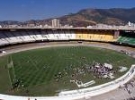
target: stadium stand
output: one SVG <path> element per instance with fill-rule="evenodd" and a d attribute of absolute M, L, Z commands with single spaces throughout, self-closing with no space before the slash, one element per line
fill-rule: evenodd
<path fill-rule="evenodd" d="M 0 46 L 5 45 L 14 44 L 23 43 L 39 41 L 49 41 L 71 40 L 84 40 L 93 41 L 110 42 L 117 42 L 121 44 L 135 45 L 135 34 L 132 32 L 128 32 L 128 33 L 124 31 L 120 31 L 120 35 L 117 36 L 117 38 L 115 38 L 115 33 L 114 31 L 106 30 L 67 30 L 63 29 L 56 30 L 50 29 L 46 30 L 30 29 L 23 29 L 19 30 L 0 30 Z"/>
<path fill-rule="evenodd" d="M 114 33 L 111 31 L 96 31 L 98 30 L 94 31 L 96 30 L 93 30 L 89 31 L 76 31 L 76 39 L 78 40 L 82 39 L 80 40 L 87 40 L 98 41 L 102 41 L 111 42 L 116 41 L 114 38 Z"/>
<path fill-rule="evenodd" d="M 135 38 L 128 37 L 124 37 L 123 36 L 119 37 L 119 38 L 118 42 L 123 43 L 132 44 L 130 45 L 135 45 Z"/>
<path fill-rule="evenodd" d="M 49 39 L 48 34 L 47 32 L 42 30 L 40 35 L 40 32 L 37 32 L 36 34 L 39 38 L 41 40 L 49 40 L 48 37 Z"/>
<path fill-rule="evenodd" d="M 0 46 L 8 44 L 8 41 L 5 39 L 1 38 L 0 41 Z"/>
<path fill-rule="evenodd" d="M 118 39 L 118 42 L 131 45 L 135 45 L 135 33 L 131 32 L 127 33 L 128 32 L 125 32 L 121 33 Z"/>
<path fill-rule="evenodd" d="M 83 39 L 82 32 L 80 31 L 76 31 L 76 39 L 78 40 L 82 40 Z"/>
<path fill-rule="evenodd" d="M 23 38 L 20 33 L 21 32 L 16 31 L 15 33 L 14 31 L 10 33 L 15 37 L 17 37 L 15 38 L 19 41 L 17 42 L 20 43 L 24 42 Z"/>

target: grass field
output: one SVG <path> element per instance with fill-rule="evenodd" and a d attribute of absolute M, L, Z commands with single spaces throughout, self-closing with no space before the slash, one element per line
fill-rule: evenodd
<path fill-rule="evenodd" d="M 76 68 L 80 68 L 83 66 L 87 65 L 91 65 L 93 62 L 106 63 L 106 62 L 111 64 L 114 66 L 114 70 L 118 71 L 118 66 L 124 66 L 130 68 L 130 67 L 133 63 L 134 65 L 135 59 L 132 58 L 124 54 L 116 52 L 116 51 L 98 48 L 90 47 L 79 46 L 75 47 L 74 46 L 72 47 L 55 47 L 46 48 L 31 50 L 26 51 L 13 54 L 6 56 L 0 58 L 0 93 L 4 93 L 17 95 L 21 95 L 44 96 L 49 95 L 47 96 L 56 95 L 59 91 L 67 89 L 66 90 L 78 89 L 78 88 L 75 83 L 70 83 L 70 79 L 72 79 L 71 75 L 76 72 L 73 70 Z M 93 73 L 87 73 L 76 76 L 78 77 L 75 78 L 84 82 L 89 82 L 87 81 L 95 80 L 96 82 L 95 86 L 96 85 L 102 84 L 106 82 L 111 81 L 111 79 L 101 79 L 93 77 Z M 124 74 L 125 73 L 117 73 L 119 72 L 115 73 L 115 78 L 117 78 Z M 17 88 L 13 89 L 13 83 L 17 83 Z M 58 75 L 61 74 L 59 78 L 58 77 L 59 80 L 56 79 L 56 75 Z M 83 60 L 82 57 L 86 57 Z"/>

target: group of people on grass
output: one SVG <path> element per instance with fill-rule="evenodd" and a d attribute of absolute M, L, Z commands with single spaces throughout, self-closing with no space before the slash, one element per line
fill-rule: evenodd
<path fill-rule="evenodd" d="M 85 77 L 83 76 L 88 75 L 86 76 L 91 75 L 90 77 L 97 78 L 105 78 L 109 79 L 111 78 L 110 75 L 113 76 L 115 72 L 113 69 L 113 66 L 110 64 L 105 63 L 103 64 L 95 62 L 92 64 L 85 64 L 78 67 L 73 66 L 72 64 L 67 68 L 66 68 L 62 71 L 57 73 L 57 74 L 54 75 L 54 79 L 58 82 L 63 78 L 66 77 L 70 77 L 67 79 L 76 80 L 81 80 L 81 77 Z"/>

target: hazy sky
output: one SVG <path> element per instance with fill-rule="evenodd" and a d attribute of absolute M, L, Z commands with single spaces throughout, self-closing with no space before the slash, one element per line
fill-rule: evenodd
<path fill-rule="evenodd" d="M 0 0 L 0 21 L 5 20 L 18 20 L 23 21 L 31 19 L 43 19 L 51 17 L 55 17 L 67 14 L 76 12 L 82 9 L 89 8 L 124 8 L 130 8 L 135 7 L 135 0 Z"/>

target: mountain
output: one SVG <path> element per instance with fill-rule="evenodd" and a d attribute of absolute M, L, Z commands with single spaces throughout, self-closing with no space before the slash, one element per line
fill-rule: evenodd
<path fill-rule="evenodd" d="M 63 25 L 67 24 L 75 26 L 81 26 L 79 27 L 83 26 L 94 25 L 99 23 L 113 25 L 123 25 L 127 23 L 129 21 L 133 22 L 134 24 L 135 22 L 135 8 L 126 8 L 128 9 L 123 8 L 119 8 L 103 9 L 94 9 L 88 8 L 90 9 L 85 9 L 78 11 L 80 12 L 75 13 L 71 13 L 67 15 L 56 18 L 59 19 L 61 24 Z M 48 19 L 38 20 L 31 20 L 24 22 L 20 22 L 20 23 L 17 21 L 6 21 L 0 22 L 0 24 L 12 24 L 10 23 L 16 24 L 14 23 L 19 24 L 33 24 L 40 25 L 38 24 L 44 25 L 46 24 L 51 25 L 51 22 L 52 18 Z"/>
<path fill-rule="evenodd" d="M 91 25 L 99 23 L 107 24 L 116 25 L 121 25 L 125 24 L 129 21 L 133 22 L 134 24 L 135 22 L 135 8 L 128 9 L 118 8 L 113 8 L 111 9 L 85 9 L 73 14 L 68 15 L 58 18 L 59 19 L 60 19 L 62 24 L 63 24 L 67 23 L 72 24 L 76 26 L 77 25 L 83 26 L 84 24 L 84 26 Z"/>

